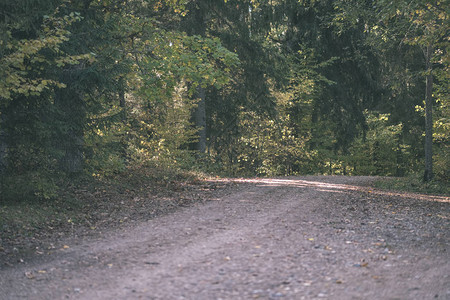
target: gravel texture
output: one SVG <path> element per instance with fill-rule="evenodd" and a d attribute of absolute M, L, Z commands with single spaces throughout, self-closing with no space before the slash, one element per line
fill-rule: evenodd
<path fill-rule="evenodd" d="M 221 180 L 235 182 L 225 191 L 210 194 L 209 198 L 163 215 L 122 228 L 112 228 L 95 237 L 69 238 L 56 247 L 50 246 L 18 263 L 0 266 L 0 299 L 434 299 L 450 299 L 450 197 L 384 192 L 370 188 L 373 177 L 310 176 L 264 179 Z"/>

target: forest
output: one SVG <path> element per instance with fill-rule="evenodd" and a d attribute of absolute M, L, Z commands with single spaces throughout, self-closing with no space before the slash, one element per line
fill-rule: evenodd
<path fill-rule="evenodd" d="M 448 184 L 450 178 L 449 19 L 449 1 L 404 0 L 49 0 L 1 0 L 0 6 L 0 201 L 54 199 L 66 182 L 82 177 L 86 180 L 102 180 L 144 168 L 168 170 L 188 170 L 223 176 L 274 176 L 320 174 L 334 175 L 419 176 L 425 181 L 435 180 Z"/>

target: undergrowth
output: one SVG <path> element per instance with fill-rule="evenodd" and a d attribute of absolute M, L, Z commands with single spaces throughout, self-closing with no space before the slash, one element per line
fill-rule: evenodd
<path fill-rule="evenodd" d="M 424 182 L 422 176 L 418 174 L 414 174 L 404 177 L 383 177 L 376 181 L 375 180 L 374 186 L 379 189 L 399 191 L 418 193 L 430 194 L 441 195 L 450 195 L 450 184 L 448 181 L 444 181 L 435 179 L 429 182 Z"/>
<path fill-rule="evenodd" d="M 41 197 L 31 198 L 0 199 L 0 254 L 5 244 L 23 244 L 24 240 L 39 239 L 46 236 L 55 235 L 65 236 L 81 228 L 95 230 L 100 218 L 107 219 L 107 223 L 122 222 L 117 213 L 123 209 L 124 213 L 131 207 L 124 207 L 132 203 L 131 199 L 135 198 L 144 199 L 152 194 L 168 194 L 180 184 L 185 183 L 195 184 L 201 181 L 202 174 L 176 169 L 170 169 L 147 165 L 143 166 L 130 168 L 116 175 L 108 177 L 84 177 L 61 180 L 57 193 L 51 198 L 46 199 Z M 145 215 L 147 207 L 142 207 L 142 213 Z"/>

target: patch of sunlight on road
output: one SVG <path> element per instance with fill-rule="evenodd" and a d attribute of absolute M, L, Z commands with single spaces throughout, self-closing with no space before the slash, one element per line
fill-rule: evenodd
<path fill-rule="evenodd" d="M 438 196 L 405 192 L 387 191 L 380 190 L 365 186 L 360 186 L 345 184 L 339 184 L 319 181 L 288 178 L 284 179 L 278 178 L 251 178 L 247 179 L 243 178 L 241 179 L 223 179 L 221 180 L 231 181 L 239 183 L 252 183 L 261 186 L 274 186 L 283 187 L 281 186 L 304 188 L 317 188 L 317 190 L 325 192 L 344 193 L 352 191 L 357 191 L 370 194 L 401 197 L 417 199 L 426 201 L 446 203 L 450 203 L 450 197 L 444 196 Z M 323 180 L 327 179 L 327 177 L 323 175 Z"/>

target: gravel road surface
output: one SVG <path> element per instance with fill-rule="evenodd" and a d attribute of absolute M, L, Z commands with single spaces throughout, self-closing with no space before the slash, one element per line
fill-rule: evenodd
<path fill-rule="evenodd" d="M 172 213 L 122 229 L 114 229 L 100 236 L 66 241 L 61 247 L 11 266 L 0 266 L 0 299 L 431 299 L 450 299 L 450 198 L 420 195 L 383 192 L 370 188 L 372 177 L 310 176 L 267 179 L 250 179 L 234 180 L 237 184 L 226 193 L 219 194 L 208 201 L 181 208 Z"/>

